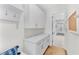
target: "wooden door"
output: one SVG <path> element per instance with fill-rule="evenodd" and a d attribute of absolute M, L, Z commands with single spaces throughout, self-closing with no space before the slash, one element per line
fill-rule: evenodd
<path fill-rule="evenodd" d="M 70 15 L 69 20 L 69 31 L 77 31 L 76 20 L 77 22 L 76 15 L 76 11 Z"/>

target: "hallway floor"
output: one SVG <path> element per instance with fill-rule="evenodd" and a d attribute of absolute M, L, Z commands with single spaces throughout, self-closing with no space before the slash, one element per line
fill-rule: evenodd
<path fill-rule="evenodd" d="M 58 47 L 54 46 L 49 46 L 44 54 L 45 55 L 67 55 L 67 51 L 63 48 Z"/>

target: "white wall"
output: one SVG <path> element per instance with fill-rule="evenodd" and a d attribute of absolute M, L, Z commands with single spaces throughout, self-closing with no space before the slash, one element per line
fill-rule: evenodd
<path fill-rule="evenodd" d="M 79 43 L 79 34 L 71 33 L 67 32 L 65 38 L 65 48 L 67 51 L 69 55 L 74 55 L 78 54 L 79 56 L 79 45 L 78 47 Z"/>
<path fill-rule="evenodd" d="M 22 46 L 24 37 L 24 28 L 23 30 L 24 26 L 23 21 L 24 23 L 23 18 L 23 14 L 22 14 L 20 19 L 19 20 L 19 26 L 18 24 L 19 27 L 17 29 L 16 24 L 4 22 L 0 22 L 0 52 L 1 52 L 9 48 L 11 48 L 17 45 L 21 46 L 20 47 L 20 50 L 22 50 Z"/>
<path fill-rule="evenodd" d="M 56 5 L 52 7 L 52 9 L 50 10 L 50 12 L 49 11 L 47 12 L 47 24 L 46 24 L 46 30 L 45 31 L 46 33 L 50 34 L 50 45 L 52 45 L 52 41 L 60 44 L 61 42 L 60 43 L 57 40 L 55 41 L 55 39 L 53 39 L 53 37 L 52 37 L 52 20 L 54 20 L 54 24 L 53 25 L 55 25 L 55 21 L 56 19 L 60 19 L 60 20 L 63 19 L 64 21 L 66 21 L 66 15 L 68 15 L 66 14 L 67 12 L 66 12 L 67 11 L 67 8 L 66 8 L 67 6 L 66 5 Z M 55 28 L 53 28 L 54 34 L 56 32 L 56 29 Z M 53 19 L 52 19 L 52 16 L 53 16 Z M 55 27 L 55 26 L 54 26 Z M 53 39 L 53 40 L 52 39 Z M 63 41 L 62 42 L 63 42 Z"/>
<path fill-rule="evenodd" d="M 73 33 L 69 32 L 68 27 L 68 23 L 67 25 L 67 31 L 65 35 L 65 42 L 64 40 L 65 45 L 65 49 L 67 49 L 68 53 L 68 54 L 73 55 L 74 55 L 78 54 L 79 56 L 79 45 L 78 47 L 79 43 L 79 33 Z M 79 11 L 79 5 L 69 5 L 68 10 L 68 18 L 69 16 L 72 12 L 76 10 Z M 67 19 L 67 21 L 68 21 L 68 20 Z"/>
<path fill-rule="evenodd" d="M 51 39 L 50 42 L 51 44 L 52 42 L 52 38 L 51 34 L 52 30 L 52 16 L 54 16 L 54 20 L 55 19 L 60 17 L 56 16 L 54 15 L 57 15 L 59 14 L 60 16 L 60 14 L 65 12 L 65 15 L 63 16 L 66 16 L 65 21 L 66 19 L 66 24 L 64 25 L 68 26 L 67 23 L 68 17 L 71 13 L 72 12 L 75 10 L 77 10 L 78 11 L 78 15 L 79 13 L 79 5 L 75 5 L 71 4 L 73 5 L 69 4 L 71 5 L 45 5 L 46 7 L 45 6 L 47 13 L 47 21 L 46 28 L 45 32 L 49 34 L 50 34 L 51 37 L 49 38 Z M 64 42 L 64 48 L 67 49 L 69 55 L 70 54 L 79 54 L 79 46 L 78 48 L 79 42 L 79 35 L 77 34 L 71 33 L 68 31 L 68 27 L 64 29 L 66 30 L 66 32 L 64 38 L 65 36 L 64 41 L 61 41 L 61 42 L 57 40 L 54 39 L 54 43 L 55 43 L 59 44 Z M 61 15 L 60 19 L 62 17 Z M 51 7 L 52 7 L 52 8 L 51 9 Z M 55 30 L 54 31 L 55 33 Z M 59 38 L 58 37 L 58 39 L 59 39 Z M 57 46 L 58 46 L 58 45 L 57 44 Z M 62 45 L 61 44 L 61 46 L 62 46 Z"/>
<path fill-rule="evenodd" d="M 53 20 L 60 19 L 62 19 L 67 20 L 65 18 L 67 14 L 67 11 L 68 7 L 67 9 L 68 5 L 54 5 L 54 7 L 51 3 L 52 7 L 53 8 L 48 9 L 51 11 L 47 11 L 47 24 L 49 24 L 45 27 L 48 27 L 46 28 L 46 32 L 49 32 L 51 30 L 47 30 L 50 26 L 50 29 L 52 25 L 49 25 L 50 23 L 48 22 L 52 22 L 52 17 L 53 15 Z"/>

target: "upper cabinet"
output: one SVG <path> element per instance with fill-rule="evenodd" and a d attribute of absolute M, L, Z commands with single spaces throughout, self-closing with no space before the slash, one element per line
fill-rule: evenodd
<path fill-rule="evenodd" d="M 24 5 L 22 4 L 10 4 L 13 6 L 23 11 L 24 9 Z"/>
<path fill-rule="evenodd" d="M 1 4 L 0 7 L 0 20 L 3 21 L 14 22 L 18 22 L 21 16 L 22 10 L 19 9 L 11 5 L 7 4 Z"/>
<path fill-rule="evenodd" d="M 45 14 L 38 5 L 30 5 L 32 4 L 25 6 L 25 28 L 44 28 L 45 24 L 46 20 L 45 22 L 46 18 L 45 20 Z M 27 13 L 27 14 L 26 15 L 26 13 Z"/>

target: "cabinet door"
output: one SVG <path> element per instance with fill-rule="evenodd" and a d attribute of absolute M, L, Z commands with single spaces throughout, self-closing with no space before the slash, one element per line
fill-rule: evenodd
<path fill-rule="evenodd" d="M 43 49 L 44 53 L 47 48 L 49 44 L 49 39 L 50 41 L 49 37 L 45 37 L 47 38 L 44 38 Z"/>
<path fill-rule="evenodd" d="M 8 5 L 3 5 L 5 4 L 1 5 L 0 6 L 0 20 L 11 22 L 16 22 L 20 19 L 21 11 L 12 6 L 7 4 Z"/>
<path fill-rule="evenodd" d="M 36 28 L 34 27 L 38 26 L 36 25 L 36 21 L 38 18 L 37 14 L 38 16 L 38 9 L 36 5 L 29 5 L 29 23 L 30 27 Z"/>
<path fill-rule="evenodd" d="M 38 6 L 38 12 L 37 17 L 38 17 L 36 21 L 38 28 L 44 28 L 45 22 L 46 24 L 45 14 Z"/>
<path fill-rule="evenodd" d="M 5 20 L 7 15 L 6 11 L 6 7 L 3 6 L 5 5 L 0 5 L 0 17 L 1 21 L 4 17 Z"/>
<path fill-rule="evenodd" d="M 24 10 L 24 5 L 20 4 L 10 4 L 13 6 L 21 10 Z"/>
<path fill-rule="evenodd" d="M 29 5 L 29 18 L 30 26 L 35 28 L 39 28 L 44 26 L 43 25 L 45 21 L 44 20 L 45 16 L 40 8 L 36 5 Z"/>
<path fill-rule="evenodd" d="M 44 12 L 40 10 L 39 17 L 38 21 L 37 22 L 39 28 L 44 28 L 46 22 L 45 17 L 45 16 Z"/>

